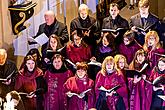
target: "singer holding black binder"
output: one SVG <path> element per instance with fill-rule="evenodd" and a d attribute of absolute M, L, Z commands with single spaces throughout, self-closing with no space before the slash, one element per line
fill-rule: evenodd
<path fill-rule="evenodd" d="M 128 93 L 127 88 L 123 75 L 119 74 L 118 73 L 115 69 L 114 60 L 112 56 L 107 56 L 109 57 L 106 57 L 102 64 L 102 66 L 101 71 L 99 71 L 96 77 L 95 84 L 96 102 L 96 109 L 99 110 L 128 110 Z"/>
<path fill-rule="evenodd" d="M 152 94 L 152 98 L 151 109 L 149 110 L 164 110 L 165 108 L 165 101 L 160 98 L 159 95 L 162 96 L 164 96 L 165 95 L 165 91 L 164 89 L 165 85 L 165 81 L 164 80 L 162 81 L 158 81 L 161 82 L 153 86 Z M 149 79 L 151 82 L 155 82 L 153 81 L 155 80 L 159 77 L 161 77 L 165 78 L 165 58 L 163 57 L 161 57 L 158 61 L 157 65 L 155 66 L 151 73 L 151 75 Z"/>
<path fill-rule="evenodd" d="M 133 15 L 130 19 L 130 26 L 131 30 L 133 30 L 136 34 L 135 39 L 137 40 L 139 44 L 143 45 L 144 43 L 144 37 L 146 33 L 150 30 L 154 30 L 158 32 L 160 25 L 158 17 L 155 16 L 155 15 L 150 12 L 149 11 L 149 0 L 140 0 L 138 5 L 139 9 L 139 13 L 135 15 Z"/>
<path fill-rule="evenodd" d="M 118 4 L 114 3 L 110 4 L 110 11 L 109 9 L 110 16 L 103 19 L 102 30 L 105 29 L 109 29 L 116 30 L 116 32 L 110 31 L 112 30 L 106 31 L 108 32 L 112 32 L 115 38 L 115 42 L 118 46 L 122 41 L 122 38 L 124 37 L 122 37 L 126 30 L 129 29 L 129 25 L 127 20 L 120 16 L 119 13 L 120 12 Z M 117 31 L 118 28 L 119 28 L 121 29 Z"/>
<path fill-rule="evenodd" d="M 79 6 L 78 13 L 79 11 L 78 15 L 79 16 L 75 18 L 71 21 L 70 26 L 70 34 L 71 36 L 73 32 L 78 29 L 78 28 L 82 30 L 82 33 L 84 37 L 83 38 L 84 42 L 88 45 L 91 46 L 92 50 L 92 54 L 93 52 L 94 51 L 97 44 L 96 45 L 96 40 L 98 40 L 100 36 L 99 31 L 99 25 L 95 18 L 94 18 L 90 16 L 89 15 L 89 9 L 87 5 L 86 4 L 82 4 Z M 73 40 L 72 38 L 71 40 Z"/>
<path fill-rule="evenodd" d="M 17 69 L 16 64 L 11 61 L 7 59 L 7 53 L 5 49 L 0 49 L 0 97 L 4 98 L 8 92 L 9 92 L 13 90 L 14 90 L 15 78 L 16 75 L 18 70 Z"/>

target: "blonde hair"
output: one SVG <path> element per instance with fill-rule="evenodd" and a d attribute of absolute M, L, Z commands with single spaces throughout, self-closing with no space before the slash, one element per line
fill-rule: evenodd
<path fill-rule="evenodd" d="M 149 0 L 140 0 L 138 4 L 138 7 L 142 7 L 147 8 L 149 5 Z"/>
<path fill-rule="evenodd" d="M 119 61 L 120 59 L 124 59 L 124 67 L 127 68 L 128 68 L 128 66 L 127 62 L 126 57 L 120 54 L 117 54 L 117 56 L 116 54 L 114 58 L 115 68 L 118 72 L 119 71 L 121 70 L 119 66 Z"/>
<path fill-rule="evenodd" d="M 157 49 L 161 47 L 161 45 L 159 41 L 159 37 L 156 31 L 149 31 L 145 36 L 145 42 L 143 46 L 143 49 L 146 51 L 148 51 L 148 39 L 151 37 L 149 36 L 154 36 L 155 40 L 155 48 Z"/>
<path fill-rule="evenodd" d="M 102 64 L 101 72 L 105 77 L 106 71 L 106 65 L 109 61 L 110 62 L 114 63 L 114 58 L 111 56 L 107 56 L 104 60 Z"/>

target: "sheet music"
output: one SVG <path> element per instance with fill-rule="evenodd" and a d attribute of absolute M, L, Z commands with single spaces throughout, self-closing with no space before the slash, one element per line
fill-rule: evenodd
<path fill-rule="evenodd" d="M 72 97 L 74 95 L 80 98 L 82 98 L 86 95 L 84 94 L 91 90 L 92 89 L 88 89 L 79 94 L 71 92 L 65 93 L 69 96 L 67 97 Z"/>
<path fill-rule="evenodd" d="M 159 98 L 163 99 L 164 102 L 165 100 L 165 95 L 158 95 Z"/>
<path fill-rule="evenodd" d="M 11 77 L 15 72 L 14 70 L 12 73 L 5 78 L 0 78 L 0 81 L 6 81 L 10 79 Z"/>
<path fill-rule="evenodd" d="M 112 89 L 107 89 L 102 86 L 99 88 L 98 89 L 109 93 L 113 91 L 114 89 L 115 91 L 121 87 L 120 85 L 117 85 L 111 88 Z"/>
<path fill-rule="evenodd" d="M 44 34 L 46 33 L 42 33 L 42 34 L 38 36 L 34 39 L 33 37 L 28 37 L 28 40 L 31 42 L 36 42 L 41 46 L 47 42 L 48 42 L 49 38 Z"/>
<path fill-rule="evenodd" d="M 87 64 L 89 65 L 95 65 L 101 67 L 103 65 L 99 62 L 95 61 L 92 61 Z"/>
<path fill-rule="evenodd" d="M 64 59 L 69 63 L 75 68 L 77 68 L 75 64 L 71 61 L 68 59 Z"/>
<path fill-rule="evenodd" d="M 148 65 L 148 63 L 145 63 L 139 72 L 142 72 Z"/>
<path fill-rule="evenodd" d="M 119 28 L 115 29 L 102 29 L 103 33 L 104 31 L 109 32 L 115 32 L 125 29 L 123 28 Z"/>

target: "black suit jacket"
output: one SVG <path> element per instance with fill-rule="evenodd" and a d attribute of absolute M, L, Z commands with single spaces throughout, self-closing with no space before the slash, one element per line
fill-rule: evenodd
<path fill-rule="evenodd" d="M 130 22 L 130 28 L 134 26 L 139 27 L 144 29 L 148 29 L 145 31 L 148 32 L 150 30 L 154 30 L 158 32 L 159 35 L 160 32 L 159 31 L 160 25 L 158 17 L 157 17 L 151 13 L 149 13 L 148 17 L 146 19 L 146 24 L 145 22 L 143 26 L 142 20 L 140 14 L 140 13 L 137 14 L 131 17 Z M 140 33 L 136 33 L 135 39 L 142 45 L 144 44 L 144 38 L 145 36 L 144 35 Z"/>
<path fill-rule="evenodd" d="M 16 67 L 15 63 L 7 59 L 3 67 L 0 67 L 1 68 L 3 72 L 0 73 L 0 78 L 5 78 L 3 79 L 7 78 L 10 74 L 12 74 L 11 78 L 11 82 L 10 85 L 6 85 L 1 82 L 0 83 L 0 97 L 5 97 L 7 93 L 13 90 L 14 90 L 15 80 L 18 73 L 17 67 Z"/>
<path fill-rule="evenodd" d="M 56 20 L 55 21 L 51 26 L 46 25 L 46 23 L 41 24 L 39 27 L 39 29 L 36 36 L 35 37 L 39 36 L 40 34 L 45 33 L 47 37 L 48 37 L 53 34 L 56 34 L 60 39 L 62 45 L 63 45 L 69 41 L 69 37 L 68 33 L 67 26 L 60 22 Z"/>
<path fill-rule="evenodd" d="M 129 29 L 129 25 L 128 21 L 119 15 L 118 14 L 114 20 L 113 20 L 111 16 L 104 18 L 102 26 L 102 29 L 111 29 L 124 28 L 124 30 L 119 31 L 119 35 L 115 38 L 115 43 L 117 46 L 117 48 L 120 44 L 121 42 L 122 44 L 123 36 L 123 35 L 126 31 L 127 30 Z"/>

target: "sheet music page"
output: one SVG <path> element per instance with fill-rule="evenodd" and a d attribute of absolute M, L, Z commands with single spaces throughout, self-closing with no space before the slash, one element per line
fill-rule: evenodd
<path fill-rule="evenodd" d="M 42 35 L 37 36 L 34 40 L 41 46 L 47 42 L 48 42 L 49 38 L 45 35 L 45 33 L 40 34 Z"/>
<path fill-rule="evenodd" d="M 99 62 L 95 61 L 92 61 L 87 64 L 89 65 L 95 65 L 101 67 L 103 65 Z"/>
<path fill-rule="evenodd" d="M 165 101 L 165 95 L 159 95 L 157 96 Z"/>

